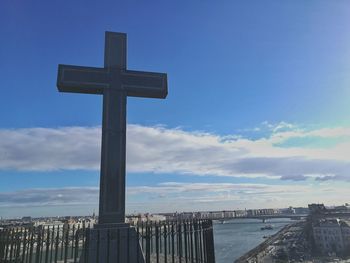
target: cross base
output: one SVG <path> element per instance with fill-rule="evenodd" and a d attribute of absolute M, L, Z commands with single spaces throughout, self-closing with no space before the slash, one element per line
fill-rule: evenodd
<path fill-rule="evenodd" d="M 129 224 L 122 223 L 120 224 L 96 224 L 93 229 L 89 229 L 87 233 L 86 242 L 80 258 L 80 263 L 145 263 L 145 258 L 143 254 L 138 235 L 135 228 L 130 226 Z"/>

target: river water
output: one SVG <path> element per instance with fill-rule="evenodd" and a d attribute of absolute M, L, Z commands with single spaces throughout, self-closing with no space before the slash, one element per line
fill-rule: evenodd
<path fill-rule="evenodd" d="M 289 219 L 272 219 L 264 223 L 260 220 L 248 219 L 236 219 L 227 221 L 223 224 L 214 221 L 214 233 L 215 253 L 216 263 L 233 263 L 234 260 L 238 258 L 264 241 L 264 236 L 272 235 L 280 230 L 284 226 L 293 222 Z M 261 230 L 261 227 L 271 224 L 273 226 L 273 230 Z"/>

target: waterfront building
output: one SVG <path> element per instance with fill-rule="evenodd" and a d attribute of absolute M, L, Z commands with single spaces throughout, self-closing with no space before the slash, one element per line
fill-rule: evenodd
<path fill-rule="evenodd" d="M 350 212 L 350 208 L 349 204 L 345 204 L 340 206 L 335 206 L 332 210 L 334 211 L 332 212 L 339 213 L 348 213 Z"/>
<path fill-rule="evenodd" d="M 168 220 L 172 220 L 174 218 L 161 214 L 151 214 L 147 213 L 145 214 L 140 214 L 130 215 L 126 216 L 125 222 L 130 224 L 132 225 L 136 225 L 143 222 L 159 222 Z"/>
<path fill-rule="evenodd" d="M 39 221 L 35 221 L 33 226 L 36 227 L 42 226 L 43 227 L 48 227 L 52 228 L 54 227 L 63 226 L 64 224 L 64 222 L 60 221 L 45 221 L 37 220 Z"/>
<path fill-rule="evenodd" d="M 313 234 L 316 247 L 323 253 L 326 254 L 334 253 L 338 254 L 342 254 L 350 250 L 350 226 L 349 222 L 342 220 L 332 218 L 334 219 L 320 219 L 313 223 Z"/>
<path fill-rule="evenodd" d="M 224 218 L 234 218 L 235 216 L 235 211 L 224 211 Z"/>
<path fill-rule="evenodd" d="M 166 217 L 162 215 L 158 214 L 152 214 L 148 216 L 148 220 L 154 222 L 158 222 L 165 221 L 166 219 Z"/>
<path fill-rule="evenodd" d="M 247 216 L 254 217 L 254 216 L 267 215 L 272 215 L 277 213 L 275 209 L 250 209 L 245 212 L 247 212 Z"/>
<path fill-rule="evenodd" d="M 224 218 L 224 212 L 222 211 L 215 211 L 211 212 L 211 218 L 214 219 L 220 219 Z"/>
<path fill-rule="evenodd" d="M 182 220 L 189 220 L 194 219 L 194 213 L 192 212 L 185 212 L 181 214 L 179 214 L 179 219 Z"/>
<path fill-rule="evenodd" d="M 203 212 L 199 212 L 196 214 L 196 218 L 201 219 L 210 219 L 211 213 L 209 211 L 205 211 Z"/>
<path fill-rule="evenodd" d="M 294 208 L 290 206 L 290 207 L 283 209 L 281 209 L 282 214 L 295 214 L 296 212 Z"/>
<path fill-rule="evenodd" d="M 246 217 L 247 215 L 247 210 L 235 210 L 235 217 L 237 218 Z"/>

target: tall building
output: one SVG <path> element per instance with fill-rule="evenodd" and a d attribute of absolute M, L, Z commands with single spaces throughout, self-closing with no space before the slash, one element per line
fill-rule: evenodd
<path fill-rule="evenodd" d="M 331 253 L 342 254 L 350 250 L 350 225 L 348 221 L 341 220 L 337 219 L 321 219 L 313 223 L 313 233 L 315 244 L 322 253 L 327 254 Z"/>

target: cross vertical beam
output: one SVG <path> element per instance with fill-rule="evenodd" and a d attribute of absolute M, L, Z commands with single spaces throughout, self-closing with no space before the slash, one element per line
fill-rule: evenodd
<path fill-rule="evenodd" d="M 101 160 L 100 189 L 99 218 L 99 224 L 114 223 L 124 223 L 125 213 L 125 171 L 126 167 L 125 163 L 126 149 L 126 94 L 127 93 L 112 89 L 105 89 L 103 96 L 103 112 L 102 135 Z"/>
<path fill-rule="evenodd" d="M 126 159 L 126 92 L 122 89 L 122 85 L 120 76 L 120 72 L 126 70 L 126 34 L 107 32 L 105 42 L 105 53 L 104 64 L 105 68 L 111 75 L 109 89 L 104 89 L 103 96 L 103 110 L 102 133 L 101 161 L 100 180 L 99 224 L 124 223 L 125 219 L 125 189 L 126 185 L 125 181 Z"/>

